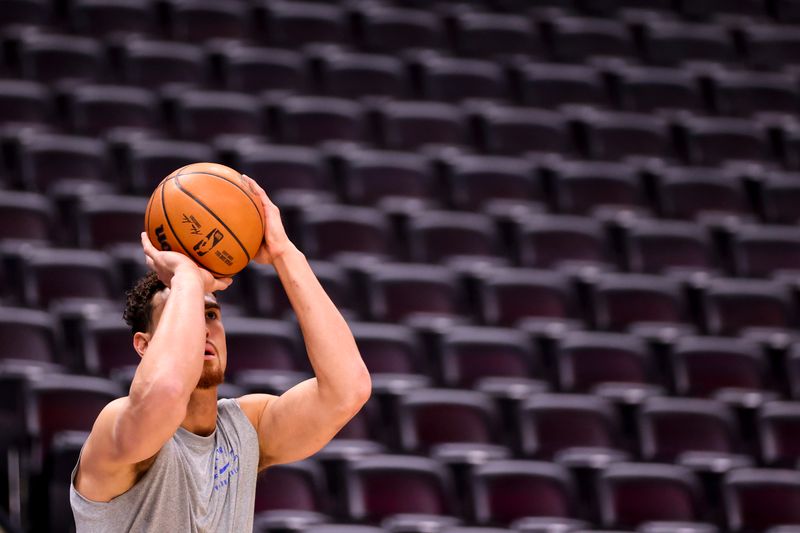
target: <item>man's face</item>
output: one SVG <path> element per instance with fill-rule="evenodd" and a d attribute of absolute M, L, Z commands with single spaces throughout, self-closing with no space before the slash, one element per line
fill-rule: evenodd
<path fill-rule="evenodd" d="M 227 352 L 225 332 L 221 317 L 221 309 L 214 295 L 206 294 L 204 298 L 205 306 L 205 330 L 206 342 L 203 354 L 195 354 L 194 356 L 202 356 L 204 360 L 203 370 L 196 388 L 205 389 L 217 386 L 223 382 L 227 359 Z M 157 330 L 161 315 L 171 290 L 167 288 L 153 295 L 152 305 L 153 309 L 151 317 L 152 323 L 152 335 Z"/>

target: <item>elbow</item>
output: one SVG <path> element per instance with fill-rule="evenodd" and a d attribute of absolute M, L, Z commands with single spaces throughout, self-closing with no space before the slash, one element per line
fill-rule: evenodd
<path fill-rule="evenodd" d="M 366 366 L 363 366 L 362 370 L 354 377 L 351 389 L 350 405 L 353 411 L 353 414 L 357 413 L 367 402 L 371 396 L 372 390 L 372 385 L 371 378 Z"/>
<path fill-rule="evenodd" d="M 182 383 L 170 380 L 162 380 L 143 387 L 131 387 L 130 397 L 132 404 L 141 409 L 150 412 L 160 412 L 164 417 L 183 419 L 186 414 L 189 396 Z"/>

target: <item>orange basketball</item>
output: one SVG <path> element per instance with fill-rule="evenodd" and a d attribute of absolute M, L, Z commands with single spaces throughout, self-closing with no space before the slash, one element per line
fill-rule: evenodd
<path fill-rule="evenodd" d="M 145 215 L 145 229 L 151 242 L 157 249 L 175 251 L 185 254 L 216 277 L 230 277 L 242 270 L 256 253 L 264 237 L 264 211 L 259 197 L 251 191 L 240 173 L 226 166 L 213 163 L 196 163 L 182 167 L 165 178 L 157 187 L 150 198 Z"/>

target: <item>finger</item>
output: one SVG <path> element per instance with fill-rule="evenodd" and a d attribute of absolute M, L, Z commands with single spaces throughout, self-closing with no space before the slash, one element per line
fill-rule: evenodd
<path fill-rule="evenodd" d="M 213 292 L 218 291 L 222 291 L 228 288 L 232 284 L 233 280 L 232 278 L 220 278 L 214 280 L 213 287 Z"/>
<path fill-rule="evenodd" d="M 146 232 L 142 232 L 140 236 L 143 248 L 145 253 L 148 257 L 152 257 L 157 251 L 152 244 Z"/>
<path fill-rule="evenodd" d="M 264 189 L 254 180 L 246 175 L 242 175 L 248 182 L 252 188 L 261 198 L 263 203 L 267 206 L 272 205 L 272 201 L 271 200 Z"/>

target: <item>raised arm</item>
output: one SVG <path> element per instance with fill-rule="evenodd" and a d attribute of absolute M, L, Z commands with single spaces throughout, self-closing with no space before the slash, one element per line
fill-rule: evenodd
<path fill-rule="evenodd" d="M 280 396 L 253 395 L 242 397 L 239 402 L 257 426 L 261 452 L 261 467 L 299 460 L 316 452 L 330 440 L 361 408 L 371 394 L 371 381 L 348 325 L 320 284 L 303 254 L 289 241 L 282 225 L 278 208 L 270 201 L 266 194 L 253 180 L 246 178 L 252 187 L 260 196 L 265 208 L 266 226 L 265 242 L 255 260 L 264 263 L 271 263 L 277 272 L 298 319 L 315 377 L 297 385 Z"/>
<path fill-rule="evenodd" d="M 199 268 L 188 258 L 178 253 L 157 251 L 150 243 L 146 235 L 142 233 L 142 242 L 148 264 L 169 289 L 161 294 L 160 298 L 166 298 L 156 327 L 151 324 L 148 332 L 137 332 L 134 336 L 134 346 L 141 356 L 128 396 L 111 402 L 98 416 L 82 453 L 77 488 L 84 496 L 104 501 L 126 490 L 132 471 L 131 467 L 154 456 L 175 432 L 185 418 L 188 402 L 202 372 L 206 330 L 204 314 L 204 293 L 226 288 L 231 280 L 216 280 L 206 271 Z"/>

